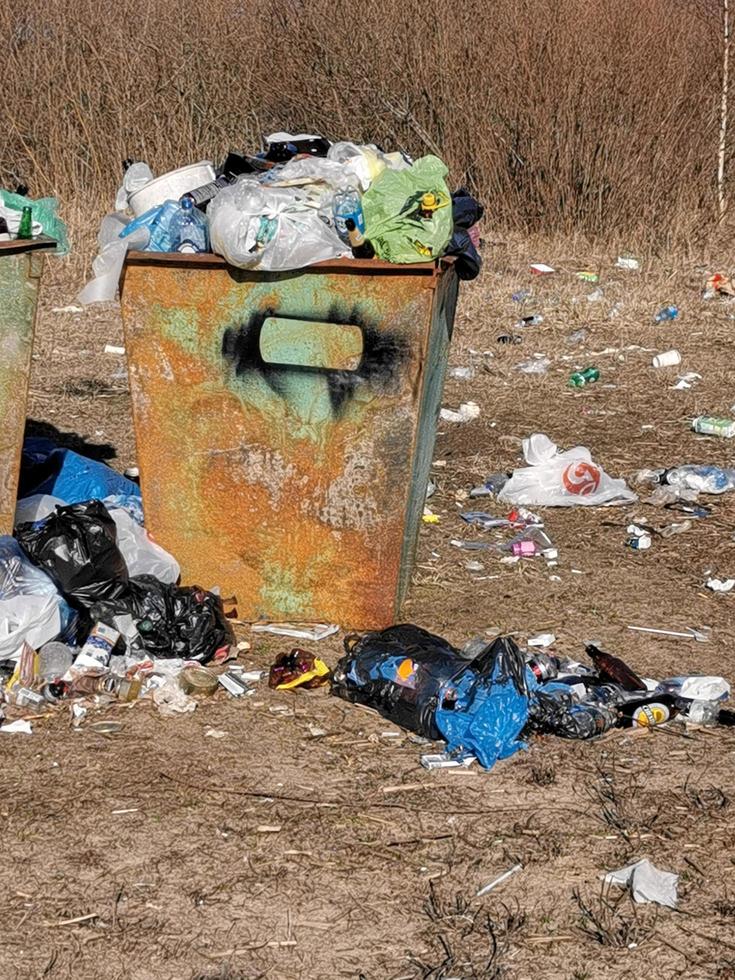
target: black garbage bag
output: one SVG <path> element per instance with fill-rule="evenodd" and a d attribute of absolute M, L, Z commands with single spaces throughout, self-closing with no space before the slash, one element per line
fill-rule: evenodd
<path fill-rule="evenodd" d="M 528 718 L 528 693 L 523 655 L 510 638 L 499 637 L 478 650 L 476 655 L 469 660 L 445 640 L 410 623 L 367 634 L 356 640 L 348 636 L 345 640 L 346 656 L 339 661 L 333 673 L 333 693 L 347 700 L 370 706 L 392 721 L 432 740 L 446 739 L 448 752 L 461 751 L 473 754 L 484 767 L 490 768 L 497 759 L 509 756 L 521 747 L 518 737 Z"/>
<path fill-rule="evenodd" d="M 15 532 L 18 542 L 31 561 L 45 571 L 70 603 L 78 608 L 87 609 L 94 601 L 116 599 L 126 592 L 128 585 L 128 572 L 124 558 L 117 545 L 116 526 L 104 505 L 97 499 L 85 502 L 57 507 L 55 512 L 41 521 L 19 525 Z"/>
<path fill-rule="evenodd" d="M 481 219 L 484 213 L 484 206 L 470 195 L 466 189 L 462 188 L 452 195 L 453 217 L 454 225 L 453 234 L 444 254 L 456 256 L 455 271 L 461 280 L 470 280 L 478 277 L 482 264 L 482 259 L 469 233 L 469 229 Z"/>
<path fill-rule="evenodd" d="M 401 624 L 376 632 L 367 633 L 355 642 L 354 634 L 345 638 L 346 656 L 339 661 L 333 674 L 332 692 L 346 700 L 370 706 L 400 726 L 433 740 L 443 737 L 434 721 L 440 688 L 466 666 L 457 649 L 442 638 L 412 624 Z"/>
<path fill-rule="evenodd" d="M 196 586 L 184 587 L 163 583 L 149 574 L 130 578 L 127 590 L 116 598 L 102 600 L 93 604 L 89 610 L 92 619 L 114 625 L 115 616 L 130 614 L 137 629 L 143 650 L 149 657 L 180 658 L 206 663 L 211 660 L 217 651 L 231 642 L 232 632 L 224 613 L 220 597 Z"/>
<path fill-rule="evenodd" d="M 83 612 L 87 627 L 99 621 L 115 628 L 115 616 L 130 614 L 139 633 L 141 652 L 149 656 L 187 659 L 207 663 L 219 649 L 231 641 L 232 634 L 219 597 L 196 586 L 182 587 L 163 583 L 149 574 L 130 578 L 124 558 L 117 545 L 116 525 L 103 504 L 98 499 L 57 508 L 56 512 L 42 521 L 21 525 L 15 530 L 19 543 L 30 559 L 48 573 L 69 603 Z"/>

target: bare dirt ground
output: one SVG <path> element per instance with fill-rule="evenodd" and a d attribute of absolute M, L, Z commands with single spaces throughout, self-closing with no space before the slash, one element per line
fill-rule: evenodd
<path fill-rule="evenodd" d="M 427 772 L 419 766 L 421 747 L 378 717 L 317 691 L 288 694 L 263 690 L 240 702 L 219 693 L 190 716 L 163 720 L 151 705 L 113 706 L 98 715 L 123 721 L 122 733 L 110 737 L 72 728 L 66 710 L 35 722 L 33 736 L 2 737 L 0 977 L 149 980 L 250 980 L 256 978 L 522 978 L 735 977 L 735 732 L 669 727 L 643 733 L 615 732 L 592 744 L 543 738 L 492 770 Z M 463 292 L 450 363 L 478 369 L 472 382 L 447 381 L 444 405 L 476 400 L 483 414 L 468 425 L 440 425 L 431 505 L 441 523 L 422 528 L 415 580 L 404 617 L 459 642 L 490 629 L 524 639 L 540 630 L 554 630 L 558 652 L 579 657 L 592 638 L 650 677 L 692 672 L 723 674 L 734 680 L 732 596 L 712 594 L 703 585 L 708 573 L 735 575 L 734 499 L 718 498 L 713 516 L 639 554 L 624 547 L 625 527 L 633 515 L 660 526 L 677 517 L 649 506 L 545 511 L 546 526 L 560 553 L 558 569 L 549 570 L 540 558 L 509 566 L 482 554 L 483 572 L 468 572 L 465 562 L 479 558 L 450 546 L 451 537 L 473 537 L 459 520 L 457 496 L 490 472 L 518 465 L 522 437 L 541 430 L 563 446 L 586 444 L 611 475 L 629 478 L 640 467 L 692 462 L 733 463 L 731 442 L 694 436 L 688 425 L 696 413 L 728 414 L 735 397 L 732 362 L 735 304 L 700 300 L 706 269 L 656 260 L 636 274 L 613 269 L 615 254 L 568 253 L 552 243 L 532 253 L 497 242 L 486 246 L 487 271 Z M 105 343 L 124 343 L 115 312 L 57 313 L 74 298 L 62 265 L 51 273 L 39 321 L 29 411 L 33 432 L 50 426 L 73 435 L 121 469 L 135 460 L 124 358 L 102 353 Z M 642 857 L 680 875 L 678 911 L 633 905 L 625 893 L 601 891 L 601 874 Z M 710 643 L 659 640 L 629 633 L 627 624 L 712 627 Z M 534 290 L 522 313 L 543 312 L 544 325 L 527 329 L 519 346 L 495 343 L 521 313 L 510 293 L 524 287 Z M 690 391 L 673 391 L 677 370 L 653 371 L 651 353 L 674 347 L 683 353 L 682 369 L 703 375 Z M 571 370 L 591 364 L 601 368 L 601 381 L 580 392 L 566 387 Z M 265 668 L 288 641 L 256 641 L 248 662 Z M 552 359 L 547 374 L 528 377 L 513 368 L 537 351 Z M 594 303 L 574 271 L 598 268 L 605 297 Z M 681 306 L 680 321 L 654 325 L 652 315 L 666 301 Z M 477 889 L 519 862 L 523 869 L 482 899 Z M 548 260 L 558 272 L 544 281 L 528 274 L 529 260 Z M 331 664 L 340 655 L 338 640 L 318 647 Z M 566 338 L 583 327 L 587 338 L 575 347 Z"/>

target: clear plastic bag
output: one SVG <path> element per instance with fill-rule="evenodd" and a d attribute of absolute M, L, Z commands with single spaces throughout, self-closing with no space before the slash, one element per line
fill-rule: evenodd
<path fill-rule="evenodd" d="M 523 441 L 524 456 L 529 466 L 515 470 L 498 495 L 498 501 L 525 506 L 594 506 L 635 502 L 638 498 L 627 486 L 624 480 L 611 478 L 600 466 L 594 463 L 589 450 L 584 447 L 576 447 L 563 452 L 545 435 L 536 433 Z"/>
<path fill-rule="evenodd" d="M 49 577 L 26 558 L 15 539 L 9 536 L 0 536 L 0 661 L 19 656 L 24 642 L 28 642 L 34 649 L 55 638 L 67 628 L 75 617 Z"/>
<path fill-rule="evenodd" d="M 231 265 L 242 268 L 269 270 L 289 270 L 302 268 L 318 262 L 350 254 L 337 235 L 319 216 L 319 196 L 315 197 L 302 187 L 262 187 L 258 181 L 248 176 L 223 189 L 208 207 L 212 250 L 222 255 Z"/>

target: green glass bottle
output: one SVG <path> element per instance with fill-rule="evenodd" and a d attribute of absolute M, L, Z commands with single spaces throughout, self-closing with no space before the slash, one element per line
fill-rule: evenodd
<path fill-rule="evenodd" d="M 22 214 L 17 236 L 18 239 L 31 239 L 33 236 L 32 208 L 29 206 L 24 206 L 22 210 Z"/>

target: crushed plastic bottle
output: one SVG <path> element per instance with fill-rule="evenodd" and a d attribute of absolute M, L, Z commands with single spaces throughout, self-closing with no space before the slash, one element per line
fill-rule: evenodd
<path fill-rule="evenodd" d="M 735 468 L 723 468 L 712 465 L 685 465 L 664 471 L 659 479 L 662 484 L 680 489 L 712 494 L 720 494 L 735 488 Z"/>
<path fill-rule="evenodd" d="M 731 419 L 708 416 L 699 416 L 692 421 L 692 429 L 699 434 L 714 435 L 729 439 L 735 437 L 735 422 Z"/>

